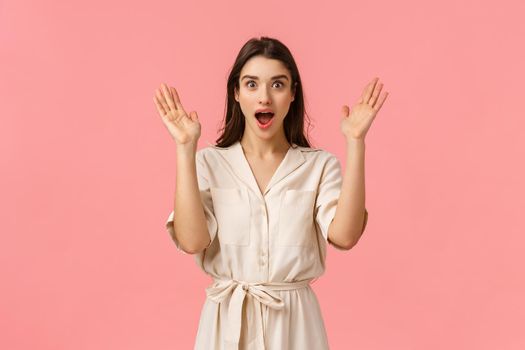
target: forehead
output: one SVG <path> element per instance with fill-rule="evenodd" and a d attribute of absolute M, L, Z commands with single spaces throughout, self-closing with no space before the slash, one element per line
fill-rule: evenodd
<path fill-rule="evenodd" d="M 280 60 L 267 58 L 262 56 L 254 56 L 247 61 L 241 70 L 240 77 L 241 78 L 246 74 L 256 76 L 263 80 L 268 79 L 274 76 L 283 74 L 290 77 L 288 70 Z"/>

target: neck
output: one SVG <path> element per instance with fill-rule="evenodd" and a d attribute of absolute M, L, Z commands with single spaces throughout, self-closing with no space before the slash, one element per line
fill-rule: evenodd
<path fill-rule="evenodd" d="M 278 154 L 286 153 L 291 146 L 288 141 L 284 137 L 277 140 L 269 139 L 271 140 L 264 140 L 259 138 L 255 139 L 243 135 L 242 140 L 241 138 L 240 143 L 245 153 L 259 158 L 264 158 Z"/>

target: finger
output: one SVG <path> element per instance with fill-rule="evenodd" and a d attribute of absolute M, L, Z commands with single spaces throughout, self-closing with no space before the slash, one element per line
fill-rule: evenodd
<path fill-rule="evenodd" d="M 190 119 L 194 121 L 198 121 L 198 116 L 196 111 L 192 111 L 191 113 L 190 111 Z"/>
<path fill-rule="evenodd" d="M 174 103 L 171 93 L 168 88 L 166 84 L 163 83 L 162 86 L 162 91 L 165 98 L 169 107 L 169 110 L 172 111 L 176 111 L 177 109 Z"/>
<path fill-rule="evenodd" d="M 348 106 L 347 105 L 343 105 L 343 106 L 341 110 L 342 117 L 344 118 L 349 116 L 349 112 L 350 110 Z"/>
<path fill-rule="evenodd" d="M 180 100 L 180 98 L 175 88 L 174 87 L 170 87 L 170 89 L 172 93 L 177 109 L 184 110 L 184 109 Z"/>
<path fill-rule="evenodd" d="M 372 96 L 369 102 L 369 104 L 373 107 L 375 104 L 383 86 L 383 84 L 381 83 L 379 84 L 377 84 L 372 94 Z"/>
<path fill-rule="evenodd" d="M 379 111 L 382 106 L 388 95 L 388 92 L 384 92 L 386 93 L 382 94 L 378 101 L 378 102 L 374 107 L 375 110 L 378 111 Z"/>
<path fill-rule="evenodd" d="M 154 96 L 153 99 L 157 109 L 160 116 L 163 117 L 167 114 L 166 113 L 164 109 L 159 101 L 157 96 Z"/>
<path fill-rule="evenodd" d="M 361 97 L 364 103 L 368 103 L 369 100 L 372 92 L 378 79 L 376 76 L 367 86 L 366 86 Z"/>
<path fill-rule="evenodd" d="M 170 110 L 168 105 L 162 93 L 158 88 L 156 91 L 156 94 L 157 98 L 164 110 L 164 114 L 169 114 Z"/>

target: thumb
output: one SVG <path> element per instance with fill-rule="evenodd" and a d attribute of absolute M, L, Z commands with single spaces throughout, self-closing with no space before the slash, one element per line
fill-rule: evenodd
<path fill-rule="evenodd" d="M 342 117 L 348 117 L 350 112 L 350 110 L 348 106 L 347 105 L 343 105 L 342 110 L 341 108 L 341 113 Z"/>
<path fill-rule="evenodd" d="M 198 121 L 198 115 L 196 111 L 192 111 L 191 113 L 190 111 L 190 119 L 192 119 L 194 121 Z"/>

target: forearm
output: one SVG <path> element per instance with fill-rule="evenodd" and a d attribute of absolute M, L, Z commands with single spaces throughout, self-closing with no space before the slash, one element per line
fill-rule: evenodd
<path fill-rule="evenodd" d="M 176 186 L 174 204 L 174 230 L 176 237 L 180 244 L 182 249 L 190 253 L 196 252 L 207 246 L 210 240 L 203 205 L 201 200 L 197 177 L 196 166 L 196 144 L 192 144 L 186 145 L 177 145 L 177 149 L 176 154 L 177 158 L 176 181 Z"/>
<path fill-rule="evenodd" d="M 335 217 L 329 229 L 334 240 L 343 246 L 349 248 L 356 244 L 360 237 L 363 231 L 365 204 L 365 140 L 349 138 L 347 139 L 346 168 L 344 172 L 341 191 L 337 206 Z"/>

